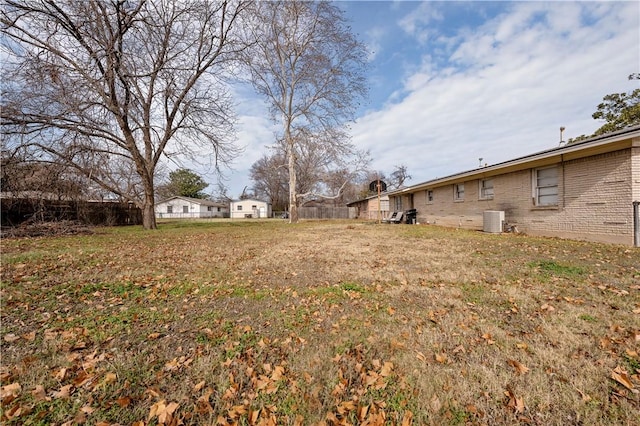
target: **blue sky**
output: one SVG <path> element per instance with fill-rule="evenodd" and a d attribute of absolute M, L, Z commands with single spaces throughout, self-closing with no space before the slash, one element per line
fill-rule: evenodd
<path fill-rule="evenodd" d="M 350 128 L 354 145 L 371 151 L 373 169 L 391 173 L 396 165 L 405 164 L 413 178 L 409 185 L 479 167 L 479 162 L 493 164 L 559 145 L 559 127 L 566 127 L 564 139 L 590 133 L 602 125 L 590 117 L 605 94 L 633 90 L 640 82 L 627 80 L 628 74 L 640 72 L 640 2 L 493 2 L 341 1 L 336 4 L 345 11 L 355 32 L 370 50 L 368 75 L 371 96 Z M 248 170 L 273 141 L 274 124 L 269 121 L 264 104 L 249 91 L 237 92 L 238 143 L 246 149 L 226 174 L 229 197 L 237 197 L 245 186 L 251 187 Z M 217 176 L 205 172 L 205 179 L 213 184 Z"/>

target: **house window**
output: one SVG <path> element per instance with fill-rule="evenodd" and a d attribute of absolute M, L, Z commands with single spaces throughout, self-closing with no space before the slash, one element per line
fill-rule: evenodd
<path fill-rule="evenodd" d="M 207 209 L 209 211 L 213 211 L 213 206 L 208 206 Z"/>
<path fill-rule="evenodd" d="M 454 187 L 454 201 L 460 201 L 464 200 L 464 183 L 460 184 L 455 184 Z"/>
<path fill-rule="evenodd" d="M 220 212 L 221 210 L 221 208 L 219 207 L 217 207 L 217 211 Z"/>
<path fill-rule="evenodd" d="M 189 207 L 185 205 L 184 207 L 183 205 L 183 213 L 189 213 Z"/>
<path fill-rule="evenodd" d="M 395 207 L 395 211 L 402 211 L 402 197 L 398 196 L 399 197 L 394 197 Z"/>
<path fill-rule="evenodd" d="M 252 205 L 252 210 L 256 210 L 257 209 L 257 205 Z"/>
<path fill-rule="evenodd" d="M 171 214 L 172 212 L 173 214 L 173 206 L 171 205 L 167 205 L 167 213 Z"/>
<path fill-rule="evenodd" d="M 558 170 L 555 166 L 550 168 L 538 169 L 534 170 L 534 192 L 535 204 L 538 206 L 550 206 L 558 204 Z"/>
<path fill-rule="evenodd" d="M 432 203 L 434 199 L 433 190 L 427 190 L 426 193 L 426 199 L 427 203 Z"/>
<path fill-rule="evenodd" d="M 238 211 L 241 211 L 242 209 L 242 205 L 238 205 L 237 208 Z"/>
<path fill-rule="evenodd" d="M 479 185 L 479 193 L 480 199 L 493 199 L 494 195 L 493 179 L 483 179 L 485 180 L 480 180 Z"/>

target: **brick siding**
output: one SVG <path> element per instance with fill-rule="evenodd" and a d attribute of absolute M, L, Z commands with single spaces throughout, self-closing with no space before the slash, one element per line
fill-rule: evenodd
<path fill-rule="evenodd" d="M 633 232 L 632 203 L 634 199 L 640 200 L 640 146 L 556 164 L 558 171 L 558 206 L 540 207 L 534 205 L 533 188 L 533 168 L 484 178 L 493 178 L 494 198 L 489 200 L 479 199 L 479 183 L 482 178 L 465 181 L 464 201 L 454 201 L 454 184 L 431 188 L 434 202 L 427 202 L 427 190 L 422 190 L 410 195 L 403 195 L 403 206 L 418 209 L 418 222 L 481 230 L 483 226 L 483 212 L 487 210 L 504 210 L 506 223 L 517 227 L 519 231 L 529 234 L 626 244 L 633 244 Z"/>

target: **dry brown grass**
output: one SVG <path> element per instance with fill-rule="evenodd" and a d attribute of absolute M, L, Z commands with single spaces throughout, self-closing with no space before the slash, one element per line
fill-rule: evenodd
<path fill-rule="evenodd" d="M 509 235 L 493 235 L 428 226 L 385 225 L 357 222 L 309 222 L 296 225 L 267 221 L 259 222 L 166 223 L 155 233 L 134 228 L 102 229 L 92 236 L 2 240 L 2 421 L 8 424 L 293 424 L 444 424 L 633 425 L 640 419 L 640 321 L 640 250 L 627 247 Z"/>

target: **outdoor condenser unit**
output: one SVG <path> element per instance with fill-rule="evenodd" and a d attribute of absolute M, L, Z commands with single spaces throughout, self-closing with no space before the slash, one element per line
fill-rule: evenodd
<path fill-rule="evenodd" d="M 505 211 L 483 211 L 483 231 L 489 233 L 501 233 L 503 230 L 503 224 L 505 220 Z"/>

